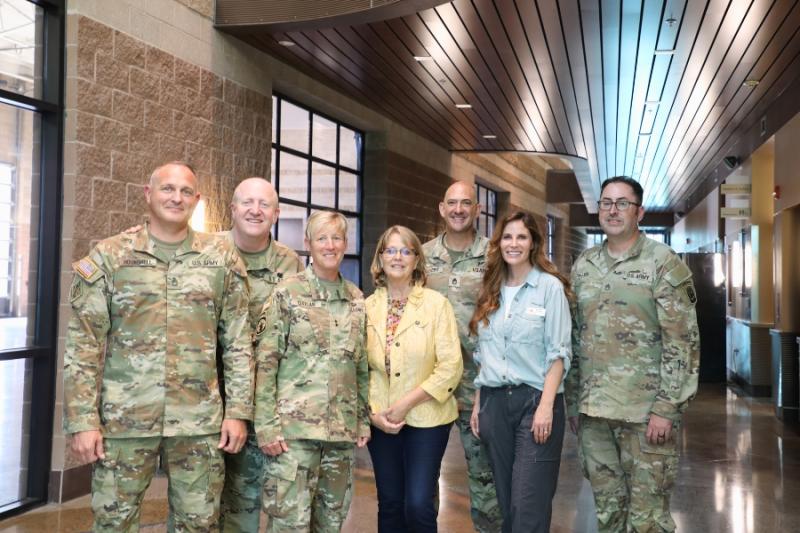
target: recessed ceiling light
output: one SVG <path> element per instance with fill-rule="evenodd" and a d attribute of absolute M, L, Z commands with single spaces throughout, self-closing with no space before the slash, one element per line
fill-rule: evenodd
<path fill-rule="evenodd" d="M 664 20 L 666 21 L 664 21 L 667 26 L 670 27 L 674 26 L 677 21 L 678 20 L 671 16 L 668 18 Z"/>
<path fill-rule="evenodd" d="M 289 40 L 280 40 L 279 39 L 278 44 L 282 46 L 289 47 L 294 46 L 295 44 L 293 41 Z"/>
<path fill-rule="evenodd" d="M 434 59 L 430 56 L 413 56 L 414 60 L 418 61 L 419 62 L 431 61 Z"/>
<path fill-rule="evenodd" d="M 744 81 L 742 85 L 745 87 L 752 88 L 757 86 L 760 82 L 760 80 L 754 79 L 748 79 Z"/>
<path fill-rule="evenodd" d="M 492 134 L 485 134 L 481 136 L 485 139 L 496 139 L 497 137 L 496 135 Z"/>
<path fill-rule="evenodd" d="M 651 132 L 640 132 L 639 135 L 639 137 L 649 137 L 651 134 Z"/>
<path fill-rule="evenodd" d="M 455 104 L 455 107 L 459 109 L 468 109 L 472 108 L 472 105 L 467 103 L 463 103 L 459 104 Z"/>
<path fill-rule="evenodd" d="M 675 51 L 675 49 L 656 49 L 654 52 L 655 55 L 674 55 Z"/>

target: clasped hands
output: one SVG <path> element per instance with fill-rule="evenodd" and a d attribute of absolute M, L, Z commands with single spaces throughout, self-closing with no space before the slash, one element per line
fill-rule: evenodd
<path fill-rule="evenodd" d="M 372 424 L 385 433 L 392 434 L 398 434 L 405 425 L 405 419 L 409 409 L 403 402 L 398 402 L 393 405 L 377 413 L 370 414 L 370 420 Z"/>

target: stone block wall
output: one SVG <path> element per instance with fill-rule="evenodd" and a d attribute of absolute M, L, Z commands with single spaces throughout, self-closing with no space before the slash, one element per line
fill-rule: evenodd
<path fill-rule="evenodd" d="M 194 166 L 200 179 L 200 189 L 208 204 L 209 229 L 217 229 L 228 221 L 227 202 L 217 200 L 230 197 L 230 191 L 240 177 L 267 174 L 269 170 L 271 131 L 271 97 L 256 92 L 84 16 L 79 16 L 71 23 L 77 27 L 75 44 L 77 61 L 68 85 L 66 152 L 67 182 L 74 181 L 64 207 L 74 216 L 72 259 L 76 260 L 86 254 L 93 242 L 140 222 L 145 209 L 144 187 L 153 169 L 169 160 L 185 160 Z"/>

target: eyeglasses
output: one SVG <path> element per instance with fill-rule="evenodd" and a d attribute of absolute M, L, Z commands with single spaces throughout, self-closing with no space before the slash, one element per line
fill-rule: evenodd
<path fill-rule="evenodd" d="M 408 257 L 412 255 L 416 255 L 416 252 L 410 249 L 405 247 L 401 248 L 390 247 L 383 250 L 383 255 L 390 257 L 394 257 L 398 252 L 404 257 Z"/>
<path fill-rule="evenodd" d="M 624 211 L 628 209 L 631 205 L 640 206 L 641 204 L 625 199 L 621 199 L 614 201 L 608 199 L 604 199 L 598 202 L 598 206 L 600 210 L 607 211 L 614 207 L 619 211 Z"/>

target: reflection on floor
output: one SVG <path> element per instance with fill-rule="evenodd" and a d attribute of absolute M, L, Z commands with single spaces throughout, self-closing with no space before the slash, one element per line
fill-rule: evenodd
<path fill-rule="evenodd" d="M 735 533 L 800 531 L 800 457 L 800 429 L 784 425 L 775 419 L 769 401 L 740 397 L 721 386 L 704 386 L 688 413 L 682 433 L 682 455 L 680 471 L 671 507 L 679 531 L 731 532 Z M 565 443 L 560 480 L 554 508 L 552 532 L 595 532 L 592 492 L 581 476 L 577 462 L 575 437 L 569 434 Z M 441 532 L 471 532 L 468 496 L 465 483 L 465 466 L 457 435 L 453 434 L 446 455 L 440 482 L 441 498 L 439 523 Z M 91 525 L 88 496 L 60 506 L 50 505 L 0 523 L 0 531 L 17 533 L 90 531 Z M 376 530 L 376 496 L 368 458 L 360 455 L 356 475 L 355 498 L 344 531 L 351 533 L 368 533 Z M 142 532 L 165 531 L 166 508 L 164 480 L 157 480 L 149 490 L 143 514 Z"/>

